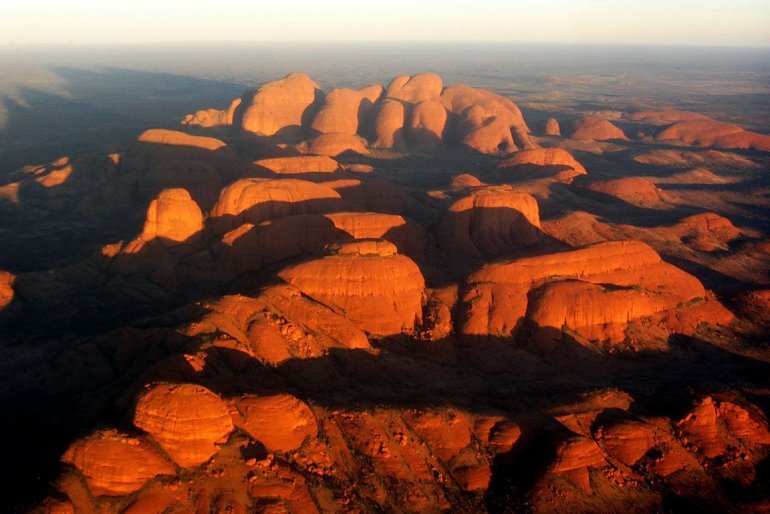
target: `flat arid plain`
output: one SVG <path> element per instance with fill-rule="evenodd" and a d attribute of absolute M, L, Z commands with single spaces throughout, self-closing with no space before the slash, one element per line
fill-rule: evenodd
<path fill-rule="evenodd" d="M 770 502 L 770 49 L 534 44 L 231 44 L 0 49 L 0 377 L 2 472 L 0 510 L 11 512 L 239 513 L 374 512 L 768 512 Z"/>

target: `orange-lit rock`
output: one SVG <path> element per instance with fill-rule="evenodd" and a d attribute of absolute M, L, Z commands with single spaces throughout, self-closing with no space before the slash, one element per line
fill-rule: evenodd
<path fill-rule="evenodd" d="M 491 151 L 483 153 L 509 153 L 517 148 L 526 149 L 535 147 L 529 138 L 529 130 L 518 106 L 508 99 L 485 90 L 473 88 L 462 85 L 455 85 L 444 88 L 440 100 L 448 111 L 463 118 L 462 128 L 458 138 L 473 149 L 483 148 Z M 496 138 L 497 144 L 492 145 Z"/>
<path fill-rule="evenodd" d="M 494 117 L 486 120 L 481 124 L 470 130 L 466 134 L 462 139 L 462 144 L 481 153 L 488 154 L 505 154 L 517 150 L 518 148 L 511 133 L 511 129 L 503 119 Z"/>
<path fill-rule="evenodd" d="M 729 243 L 742 235 L 741 231 L 732 224 L 729 219 L 710 212 L 690 216 L 683 219 L 673 228 L 680 240 L 685 244 L 699 251 L 709 252 L 729 249 Z"/>
<path fill-rule="evenodd" d="M 355 135 L 344 134 L 340 133 L 325 133 L 316 137 L 299 147 L 301 151 L 318 155 L 324 155 L 334 157 L 346 152 L 354 152 L 360 154 L 368 154 L 369 152 L 363 139 Z"/>
<path fill-rule="evenodd" d="M 666 128 L 656 136 L 656 140 L 661 141 L 678 140 L 690 145 L 705 146 L 711 146 L 719 148 L 736 149 L 751 149 L 763 151 L 770 151 L 770 135 L 747 131 L 738 125 L 708 120 L 695 120 L 676 123 Z"/>
<path fill-rule="evenodd" d="M 303 402 L 287 393 L 273 396 L 245 396 L 236 402 L 237 407 L 243 417 L 243 428 L 248 432 L 250 436 L 262 443 L 269 452 L 287 452 L 300 447 L 306 439 L 315 437 L 318 432 L 316 420 L 310 408 Z"/>
<path fill-rule="evenodd" d="M 381 93 L 382 88 L 378 85 L 366 90 L 334 89 L 327 94 L 323 104 L 311 123 L 310 128 L 321 133 L 336 133 L 354 135 L 358 132 L 361 124 L 367 121 L 374 102 L 379 96 L 377 87 Z"/>
<path fill-rule="evenodd" d="M 298 255 L 320 251 L 328 243 L 341 240 L 369 238 L 384 238 L 395 244 L 401 253 L 417 258 L 423 255 L 425 248 L 425 232 L 419 225 L 405 220 L 402 216 L 367 212 L 342 212 L 322 215 L 298 215 L 266 221 L 257 225 L 243 225 L 223 236 L 222 259 L 239 272 L 258 269 L 267 264 Z"/>
<path fill-rule="evenodd" d="M 203 230 L 203 215 L 199 206 L 184 188 L 164 189 L 150 204 L 148 208 L 144 227 L 141 237 L 144 241 L 150 241 L 157 238 L 166 246 L 173 246 L 187 241 Z"/>
<path fill-rule="evenodd" d="M 211 212 L 213 229 L 223 232 L 246 223 L 258 224 L 264 221 L 296 214 L 322 213 L 337 210 L 342 206 L 340 195 L 332 189 L 319 184 L 297 179 L 246 179 L 236 181 L 223 189 Z"/>
<path fill-rule="evenodd" d="M 284 78 L 264 85 L 257 90 L 252 99 L 244 101 L 239 109 L 241 126 L 244 130 L 258 134 L 270 136 L 288 130 L 297 130 L 308 124 L 318 102 L 322 95 L 320 87 L 309 76 L 299 73 L 292 73 Z"/>
<path fill-rule="evenodd" d="M 405 145 L 404 126 L 406 121 L 406 109 L 404 105 L 401 101 L 390 99 L 386 99 L 380 102 L 378 111 L 374 119 L 371 136 L 372 146 L 376 148 L 403 148 Z"/>
<path fill-rule="evenodd" d="M 204 387 L 193 384 L 159 384 L 151 387 L 141 394 L 135 407 L 134 424 L 152 436 L 171 457 L 176 463 L 185 468 L 197 466 L 209 460 L 218 450 L 217 444 L 225 442 L 233 429 L 232 421 L 227 407 L 218 396 Z"/>
<path fill-rule="evenodd" d="M 419 102 L 413 109 L 408 124 L 410 142 L 419 148 L 430 150 L 437 148 L 441 144 L 445 127 L 447 122 L 447 111 L 441 103 L 435 100 Z"/>
<path fill-rule="evenodd" d="M 708 116 L 699 113 L 670 109 L 655 111 L 641 111 L 624 114 L 624 118 L 629 120 L 634 121 L 664 125 L 683 121 L 702 120 L 710 120 Z"/>
<path fill-rule="evenodd" d="M 618 139 L 627 139 L 622 130 L 607 120 L 600 118 L 590 116 L 575 120 L 572 124 L 570 135 L 573 139 L 578 139 L 600 141 Z"/>
<path fill-rule="evenodd" d="M 568 151 L 558 148 L 550 148 L 546 149 L 535 149 L 518 151 L 502 159 L 497 165 L 498 169 L 524 173 L 545 172 L 557 174 L 563 180 L 569 180 L 577 176 L 587 174 L 585 169 Z"/>
<path fill-rule="evenodd" d="M 441 94 L 443 85 L 442 79 L 438 75 L 431 73 L 423 73 L 409 77 L 405 75 L 394 78 L 388 86 L 385 95 L 387 98 L 391 98 L 414 104 L 425 101 L 437 100 Z"/>
<path fill-rule="evenodd" d="M 197 148 L 214 151 L 222 148 L 227 145 L 223 142 L 215 138 L 200 136 L 196 136 L 177 131 L 162 129 L 149 129 L 141 134 L 138 138 L 138 142 L 176 146 L 180 146 Z"/>
<path fill-rule="evenodd" d="M 344 315 L 360 328 L 374 335 L 392 335 L 405 331 L 410 332 L 421 319 L 421 305 L 424 283 L 422 275 L 416 264 L 408 258 L 398 254 L 395 245 L 383 240 L 358 240 L 331 246 L 326 257 L 292 266 L 280 272 L 279 276 L 288 283 L 297 287 L 302 293 Z"/>
<path fill-rule="evenodd" d="M 621 419 L 601 426 L 596 436 L 601 442 L 608 454 L 617 459 L 625 465 L 633 466 L 653 448 L 659 442 L 658 429 L 653 425 L 641 420 L 629 419 Z"/>
<path fill-rule="evenodd" d="M 592 439 L 573 434 L 557 444 L 554 459 L 548 469 L 549 473 L 556 474 L 564 474 L 577 485 L 587 492 L 591 491 L 589 468 L 601 467 L 606 465 L 606 461 L 598 445 Z"/>
<path fill-rule="evenodd" d="M 718 418 L 724 422 L 730 435 L 741 439 L 752 444 L 763 445 L 770 445 L 770 430 L 768 430 L 768 421 L 760 409 L 753 405 L 741 404 L 726 400 L 720 400 L 718 403 L 717 412 Z"/>
<path fill-rule="evenodd" d="M 78 440 L 69 447 L 62 457 L 62 461 L 73 466 L 83 475 L 90 490 L 95 495 L 121 496 L 132 493 L 140 489 L 149 481 L 159 475 L 175 475 L 175 467 L 152 444 L 143 439 L 120 433 L 114 430 L 108 430 L 94 433 L 86 438 Z"/>
<path fill-rule="evenodd" d="M 637 207 L 652 209 L 664 209 L 669 208 L 673 197 L 660 189 L 648 179 L 640 177 L 625 177 L 612 180 L 592 182 L 586 186 L 590 190 L 606 194 L 617 198 Z"/>
<path fill-rule="evenodd" d="M 543 135 L 548 136 L 561 136 L 561 131 L 560 126 L 558 122 L 555 118 L 550 118 L 543 124 Z"/>
<path fill-rule="evenodd" d="M 198 126 L 206 128 L 221 126 L 228 126 L 233 124 L 236 110 L 241 104 L 243 98 L 236 98 L 231 102 L 227 108 L 222 110 L 212 109 L 199 110 L 192 114 L 186 115 L 182 122 L 183 125 Z"/>
<path fill-rule="evenodd" d="M 689 412 L 678 424 L 679 429 L 697 446 L 697 449 L 707 457 L 712 458 L 723 454 L 726 449 L 726 445 L 723 439 L 719 435 L 719 428 L 717 422 L 717 407 L 712 397 L 706 397 Z"/>
<path fill-rule="evenodd" d="M 655 297 L 630 287 L 625 289 L 607 288 L 601 285 L 577 280 L 565 280 L 546 284 L 530 295 L 527 317 L 533 324 L 543 330 L 550 330 L 556 334 L 565 325 L 588 340 L 617 341 L 625 339 L 624 331 L 629 321 L 667 310 L 676 307 L 677 302 L 672 303 L 666 297 Z"/>
<path fill-rule="evenodd" d="M 15 278 L 14 275 L 6 271 L 0 271 L 0 310 L 1 310 L 11 303 L 14 297 L 14 291 L 13 286 Z"/>
<path fill-rule="evenodd" d="M 537 200 L 530 195 L 507 186 L 484 186 L 472 190 L 469 195 L 454 202 L 449 208 L 444 220 L 439 228 L 440 242 L 447 250 L 460 251 L 474 255 L 487 255 L 494 256 L 513 251 L 538 240 L 540 223 Z"/>
<path fill-rule="evenodd" d="M 465 174 L 460 174 L 453 177 L 450 184 L 450 188 L 453 190 L 459 190 L 469 188 L 482 186 L 483 182 L 473 175 L 463 173 Z"/>
<path fill-rule="evenodd" d="M 607 337 L 612 341 L 621 337 L 621 327 L 628 320 L 654 312 L 665 312 L 693 299 L 706 297 L 706 291 L 697 279 L 662 260 L 654 250 L 641 242 L 622 241 L 596 244 L 572 251 L 515 260 L 508 263 L 487 265 L 468 278 L 461 329 L 464 334 L 511 336 L 530 314 L 553 327 L 551 331 L 541 332 L 539 342 L 549 347 L 548 341 L 560 332 L 555 329 L 569 322 L 579 325 L 584 333 L 598 338 Z M 682 318 L 671 327 L 676 331 L 692 331 L 700 321 L 723 322 L 726 318 L 709 312 L 693 311 L 693 318 Z M 530 306 L 529 293 L 545 286 L 535 295 L 536 303 Z M 561 280 L 575 279 L 581 282 L 555 283 L 554 278 Z M 604 290 L 612 284 L 612 291 Z M 621 325 L 613 325 L 613 319 Z"/>
<path fill-rule="evenodd" d="M 255 165 L 266 168 L 277 174 L 284 175 L 308 173 L 331 173 L 337 171 L 340 167 L 339 163 L 330 157 L 325 155 L 301 155 L 299 156 L 281 157 L 262 159 L 253 162 Z"/>

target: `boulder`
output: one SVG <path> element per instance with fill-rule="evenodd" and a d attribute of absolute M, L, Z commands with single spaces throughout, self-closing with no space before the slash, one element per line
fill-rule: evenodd
<path fill-rule="evenodd" d="M 449 208 L 437 231 L 440 245 L 449 251 L 460 251 L 472 255 L 496 256 L 511 252 L 533 243 L 539 239 L 540 228 L 539 211 L 537 201 L 531 195 L 514 189 L 510 186 L 483 186 L 472 189 L 469 195 L 454 202 Z"/>
<path fill-rule="evenodd" d="M 276 174 L 283 175 L 288 175 L 308 173 L 332 173 L 336 171 L 340 168 L 340 164 L 329 156 L 323 155 L 302 155 L 298 156 L 280 157 L 261 159 L 254 162 L 255 166 L 266 168 Z"/>
<path fill-rule="evenodd" d="M 396 245 L 382 239 L 367 239 L 330 245 L 325 257 L 286 268 L 278 274 L 283 280 L 299 289 L 303 294 L 345 316 L 358 327 L 373 335 L 386 336 L 413 331 L 416 324 L 420 322 L 422 315 L 422 300 L 424 280 L 418 266 L 410 259 L 397 253 Z"/>
<path fill-rule="evenodd" d="M 159 384 L 150 387 L 140 395 L 135 408 L 134 425 L 152 436 L 177 464 L 184 468 L 195 467 L 207 461 L 218 452 L 218 444 L 226 441 L 233 429 L 233 425 L 228 408 L 218 396 L 206 388 L 195 384 Z"/>
<path fill-rule="evenodd" d="M 433 150 L 441 145 L 444 131 L 447 121 L 447 111 L 441 103 L 435 100 L 429 100 L 418 103 L 413 109 L 409 120 L 408 127 L 409 140 L 416 147 L 427 150 Z"/>
<path fill-rule="evenodd" d="M 190 135 L 182 132 L 164 129 L 149 129 L 142 133 L 137 140 L 141 143 L 145 143 L 174 146 L 190 147 L 213 151 L 219 150 L 226 146 L 223 141 L 209 137 Z"/>
<path fill-rule="evenodd" d="M 253 98 L 245 100 L 236 113 L 235 117 L 243 130 L 261 135 L 272 136 L 289 130 L 298 132 L 303 126 L 307 126 L 315 113 L 317 105 L 322 98 L 322 92 L 319 86 L 307 75 L 299 73 L 292 73 L 284 78 L 264 85 L 254 93 Z"/>
<path fill-rule="evenodd" d="M 391 99 L 386 99 L 380 102 L 378 111 L 374 119 L 371 136 L 372 146 L 376 148 L 401 148 L 405 147 L 404 127 L 406 119 L 406 109 L 403 102 Z"/>
<path fill-rule="evenodd" d="M 199 206 L 191 197 L 187 190 L 180 188 L 164 189 L 150 204 L 148 208 L 144 228 L 140 237 L 145 241 L 150 241 L 157 238 L 164 246 L 175 246 L 182 243 L 188 242 L 203 230 L 203 215 Z"/>
<path fill-rule="evenodd" d="M 422 73 L 410 77 L 406 75 L 395 77 L 388 86 L 385 94 L 386 98 L 390 98 L 403 101 L 409 103 L 416 104 L 425 101 L 433 101 L 438 99 L 441 94 L 443 86 L 443 81 L 438 75 L 431 73 Z"/>
<path fill-rule="evenodd" d="M 285 453 L 299 448 L 306 439 L 315 437 L 318 432 L 317 422 L 310 408 L 303 402 L 295 397 L 288 394 L 281 394 L 272 396 L 246 396 L 239 399 L 236 403 L 237 408 L 243 418 L 243 427 L 249 435 L 263 444 L 268 451 Z"/>
<path fill-rule="evenodd" d="M 610 121 L 600 118 L 588 116 L 576 120 L 572 122 L 571 127 L 570 138 L 577 139 L 599 141 L 618 139 L 626 140 L 627 138 L 621 129 L 611 123 Z"/>
<path fill-rule="evenodd" d="M 150 443 L 142 438 L 123 434 L 115 430 L 96 431 L 88 436 L 73 443 L 62 456 L 62 462 L 72 465 L 82 474 L 92 494 L 98 495 L 120 496 L 136 492 L 157 475 L 175 475 L 175 467 Z"/>
<path fill-rule="evenodd" d="M 303 152 L 334 157 L 346 152 L 353 152 L 364 155 L 370 153 L 366 147 L 366 141 L 356 135 L 352 135 L 340 133 L 326 133 L 318 136 L 303 144 L 297 147 Z"/>
<path fill-rule="evenodd" d="M 693 145 L 729 149 L 750 149 L 762 151 L 770 151 L 770 135 L 747 131 L 738 125 L 708 120 L 679 121 L 663 130 L 654 138 L 659 141 L 667 141 L 674 140 L 683 142 L 689 145 Z"/>
<path fill-rule="evenodd" d="M 320 213 L 338 210 L 342 205 L 341 197 L 337 192 L 326 186 L 299 179 L 265 179 L 246 178 L 237 181 L 224 188 L 211 212 L 212 226 L 216 232 L 222 233 L 246 223 L 257 224 L 267 220 L 298 214 Z"/>

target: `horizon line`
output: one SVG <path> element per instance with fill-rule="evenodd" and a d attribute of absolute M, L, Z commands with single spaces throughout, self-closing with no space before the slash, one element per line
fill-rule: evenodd
<path fill-rule="evenodd" d="M 770 50 L 770 42 L 764 45 L 720 44 L 674 43 L 607 42 L 523 40 L 370 40 L 361 39 L 339 40 L 309 39 L 307 40 L 222 40 L 200 41 L 191 40 L 161 41 L 108 42 L 102 43 L 88 42 L 32 43 L 22 43 L 8 42 L 0 43 L 0 49 L 57 49 L 80 48 L 137 47 L 187 45 L 194 46 L 217 45 L 305 45 L 309 44 L 342 45 L 363 44 L 376 45 L 527 45 L 593 47 L 631 47 L 654 48 L 676 48 Z"/>

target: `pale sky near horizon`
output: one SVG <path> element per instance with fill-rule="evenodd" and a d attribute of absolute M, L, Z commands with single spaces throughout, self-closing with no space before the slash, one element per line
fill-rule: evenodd
<path fill-rule="evenodd" d="M 718 46 L 770 46 L 770 0 L 470 0 L 391 0 L 375 2 L 343 0 L 103 0 L 0 0 L 0 45 L 111 44 L 228 41 L 456 41 L 543 42 L 698 45 Z"/>

